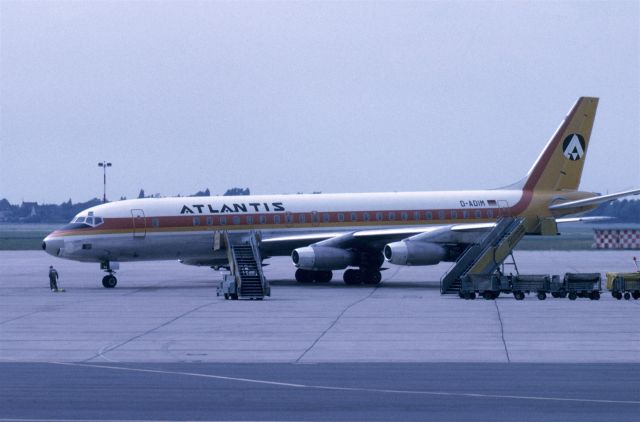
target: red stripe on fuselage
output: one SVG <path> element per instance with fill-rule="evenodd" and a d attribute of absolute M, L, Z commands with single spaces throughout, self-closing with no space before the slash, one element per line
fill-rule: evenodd
<path fill-rule="evenodd" d="M 136 226 L 136 230 L 140 230 L 164 232 L 174 230 L 228 230 L 238 226 L 250 226 L 256 229 L 264 228 L 268 226 L 279 228 L 314 227 L 318 228 L 347 226 L 351 224 L 376 226 L 405 224 L 410 225 L 423 225 L 453 223 L 467 223 L 471 221 L 493 221 L 500 215 L 500 208 L 487 208 L 416 210 L 353 211 L 311 212 L 292 212 L 243 214 L 233 213 L 222 215 L 212 215 L 202 214 L 178 216 L 148 216 L 144 218 L 145 227 Z M 57 236 L 91 235 L 127 233 L 134 231 L 133 217 L 122 217 L 118 218 L 104 218 L 104 224 L 94 227 L 65 230 L 56 230 L 52 235 Z M 226 219 L 225 225 L 220 222 L 222 218 Z M 414 213 L 418 213 L 420 218 L 416 219 Z M 261 223 L 261 217 L 264 217 L 264 223 Z M 368 219 L 364 218 L 368 213 Z"/>

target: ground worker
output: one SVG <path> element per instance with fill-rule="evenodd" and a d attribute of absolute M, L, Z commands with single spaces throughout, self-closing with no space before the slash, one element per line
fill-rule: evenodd
<path fill-rule="evenodd" d="M 58 290 L 57 281 L 59 277 L 58 272 L 53 268 L 55 267 L 51 266 L 49 268 L 49 273 L 50 287 L 52 292 L 57 292 Z"/>

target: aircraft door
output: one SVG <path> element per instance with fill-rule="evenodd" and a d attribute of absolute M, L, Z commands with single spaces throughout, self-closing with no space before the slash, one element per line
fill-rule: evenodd
<path fill-rule="evenodd" d="M 133 223 L 133 238 L 144 238 L 146 235 L 146 220 L 144 212 L 142 209 L 132 209 L 131 211 Z"/>
<path fill-rule="evenodd" d="M 508 201 L 504 200 L 498 200 L 499 213 L 499 217 L 509 217 L 510 215 L 510 210 L 509 206 Z"/>
<path fill-rule="evenodd" d="M 320 217 L 317 211 L 312 211 L 311 214 L 311 221 L 313 226 L 315 227 L 319 226 Z"/>

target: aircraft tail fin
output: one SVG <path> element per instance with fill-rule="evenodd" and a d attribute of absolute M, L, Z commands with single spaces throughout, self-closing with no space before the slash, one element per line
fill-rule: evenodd
<path fill-rule="evenodd" d="M 549 141 L 524 180 L 524 190 L 562 191 L 578 189 L 586 156 L 599 98 L 589 97 L 580 97 Z"/>

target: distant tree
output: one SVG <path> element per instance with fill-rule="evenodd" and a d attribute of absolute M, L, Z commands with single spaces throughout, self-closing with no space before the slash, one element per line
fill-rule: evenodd
<path fill-rule="evenodd" d="M 191 196 L 197 197 L 210 196 L 211 196 L 209 188 L 207 188 L 203 191 L 199 191 L 195 194 Z"/>
<path fill-rule="evenodd" d="M 140 189 L 139 196 L 138 194 L 138 199 L 146 198 L 145 197 L 145 193 L 144 189 Z"/>
<path fill-rule="evenodd" d="M 12 210 L 12 206 L 7 199 L 3 199 L 1 200 L 0 201 L 0 211 L 8 211 Z"/>
<path fill-rule="evenodd" d="M 640 223 L 640 200 L 633 200 L 624 199 L 622 200 L 617 200 L 602 204 L 593 210 L 587 213 L 586 215 L 593 216 L 602 216 L 613 217 L 615 218 L 607 223 L 621 223 L 625 222 L 630 223 Z"/>
<path fill-rule="evenodd" d="M 249 188 L 244 189 L 235 187 L 235 188 L 228 189 L 224 194 L 223 196 L 235 196 L 250 195 L 250 191 Z"/>

